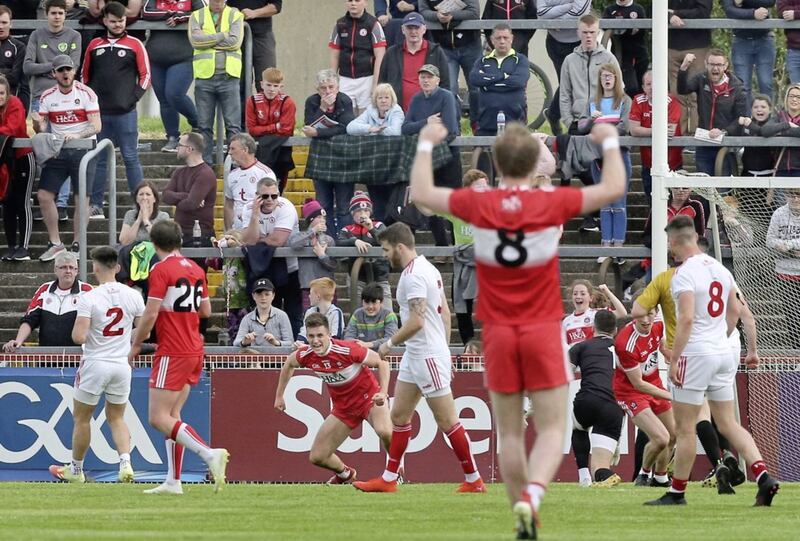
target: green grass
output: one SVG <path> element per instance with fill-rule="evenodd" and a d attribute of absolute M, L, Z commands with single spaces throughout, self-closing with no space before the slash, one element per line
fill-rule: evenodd
<path fill-rule="evenodd" d="M 0 539 L 148 540 L 153 539 L 224 539 L 385 541 L 398 540 L 494 540 L 513 539 L 512 520 L 502 485 L 490 485 L 488 495 L 455 495 L 455 484 L 413 484 L 402 486 L 397 494 L 362 494 L 349 487 L 329 487 L 321 485 L 229 485 L 221 494 L 214 494 L 211 486 L 186 485 L 183 497 L 142 495 L 143 485 L 89 484 L 85 485 L 3 483 L 0 487 Z M 735 496 L 717 496 L 716 491 L 692 484 L 687 497 L 689 505 L 679 508 L 644 508 L 641 502 L 660 496 L 662 489 L 635 488 L 628 483 L 614 489 L 582 489 L 574 484 L 553 484 L 542 509 L 543 526 L 538 537 L 546 541 L 587 539 L 621 541 L 655 539 L 728 541 L 766 539 L 773 541 L 796 539 L 800 517 L 800 485 L 785 483 L 772 508 L 751 508 L 756 486 L 751 483 L 739 488 Z"/>

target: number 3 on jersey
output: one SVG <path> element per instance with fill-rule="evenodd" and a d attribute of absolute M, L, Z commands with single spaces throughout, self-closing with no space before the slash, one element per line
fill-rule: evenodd
<path fill-rule="evenodd" d="M 203 294 L 203 285 L 202 281 L 196 281 L 193 286 L 187 278 L 179 278 L 176 282 L 174 287 L 178 290 L 179 294 L 175 300 L 173 306 L 173 311 L 178 312 L 184 312 L 199 311 L 199 309 Z"/>
<path fill-rule="evenodd" d="M 724 309 L 724 301 L 722 297 L 723 287 L 719 281 L 711 281 L 709 288 L 709 295 L 710 299 L 707 308 L 709 315 L 713 317 L 717 317 L 721 315 Z"/>

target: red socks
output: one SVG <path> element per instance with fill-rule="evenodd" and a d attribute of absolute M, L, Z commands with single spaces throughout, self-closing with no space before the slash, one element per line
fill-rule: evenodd
<path fill-rule="evenodd" d="M 750 466 L 751 471 L 757 482 L 758 482 L 762 475 L 767 473 L 767 466 L 763 460 L 759 460 Z"/>
<path fill-rule="evenodd" d="M 461 465 L 463 472 L 468 475 L 477 473 L 477 467 L 471 451 L 469 437 L 461 423 L 457 423 L 445 433 Z"/>
<path fill-rule="evenodd" d="M 404 454 L 406 450 L 412 434 L 412 425 L 409 424 L 401 426 L 394 426 L 389 451 L 389 459 L 386 468 L 387 472 L 397 474 L 399 468 Z"/>

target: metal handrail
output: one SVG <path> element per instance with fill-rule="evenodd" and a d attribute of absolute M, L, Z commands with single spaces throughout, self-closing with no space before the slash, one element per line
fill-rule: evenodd
<path fill-rule="evenodd" d="M 79 167 L 78 192 L 78 199 L 76 206 L 78 211 L 79 235 L 79 279 L 85 282 L 87 278 L 87 223 L 88 209 L 86 200 L 87 194 L 86 182 L 88 163 L 102 152 L 107 152 L 108 156 L 106 163 L 107 173 L 106 180 L 110 183 L 109 192 L 109 245 L 116 245 L 116 160 L 115 149 L 112 141 L 106 138 L 98 142 L 95 148 L 89 151 L 82 157 Z"/>

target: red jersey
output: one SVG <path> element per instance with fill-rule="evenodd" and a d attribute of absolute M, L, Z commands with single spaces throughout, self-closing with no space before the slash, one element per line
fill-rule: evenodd
<path fill-rule="evenodd" d="M 658 370 L 658 357 L 657 353 L 661 343 L 664 329 L 663 321 L 655 321 L 648 336 L 638 333 L 633 322 L 629 323 L 619 331 L 615 339 L 615 351 L 619 360 L 614 379 L 614 389 L 615 395 L 642 394 L 633 387 L 625 372 L 635 369 L 640 366 L 643 380 L 659 387 L 664 388 Z"/>
<path fill-rule="evenodd" d="M 642 93 L 634 97 L 632 101 L 629 120 L 638 121 L 643 128 L 652 128 L 652 105 L 648 100 L 646 95 Z M 677 98 L 670 95 L 668 98 L 668 124 L 676 124 L 675 136 L 681 136 L 680 120 L 681 118 L 681 105 Z M 682 147 L 678 147 L 670 146 L 668 153 L 668 162 L 670 170 L 674 171 L 683 168 L 682 151 Z M 649 168 L 652 166 L 652 151 L 650 146 L 641 146 L 640 150 L 642 166 Z"/>
<path fill-rule="evenodd" d="M 246 102 L 246 109 L 245 113 L 247 130 L 250 135 L 256 138 L 266 135 L 274 135 L 290 137 L 294 133 L 296 110 L 295 102 L 287 95 L 281 94 L 270 100 L 261 92 L 251 95 Z"/>
<path fill-rule="evenodd" d="M 171 255 L 154 265 L 149 276 L 149 299 L 161 300 L 161 304 L 155 326 L 158 340 L 156 354 L 160 356 L 202 356 L 204 341 L 199 330 L 199 310 L 201 302 L 208 299 L 208 290 L 204 271 L 194 262 L 180 255 Z"/>
<path fill-rule="evenodd" d="M 377 380 L 372 372 L 366 365 L 362 364 L 367 358 L 368 350 L 354 342 L 332 338 L 328 351 L 322 355 L 316 354 L 310 346 L 306 345 L 300 347 L 297 352 L 296 359 L 302 367 L 313 370 L 318 377 L 327 384 L 330 395 L 335 405 L 360 402 L 367 399 L 371 399 L 378 386 Z"/>
<path fill-rule="evenodd" d="M 449 210 L 451 214 L 473 225 L 476 267 L 480 294 L 476 315 L 483 321 L 506 325 L 515 325 L 560 320 L 564 314 L 561 294 L 558 255 L 558 247 L 562 225 L 581 211 L 583 193 L 577 188 L 554 188 L 503 187 L 495 189 L 457 189 L 450 195 Z"/>

